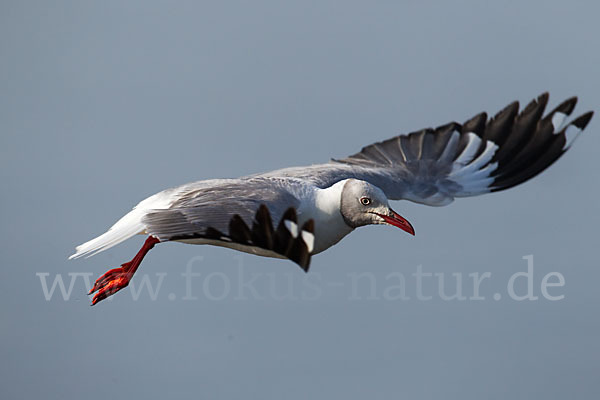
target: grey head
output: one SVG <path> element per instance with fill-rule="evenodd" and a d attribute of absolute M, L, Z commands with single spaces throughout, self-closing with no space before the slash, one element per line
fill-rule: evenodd
<path fill-rule="evenodd" d="M 394 211 L 390 207 L 386 196 L 382 190 L 366 181 L 354 179 L 348 179 L 342 188 L 340 210 L 346 224 L 353 228 L 373 224 L 382 224 L 395 226 L 413 235 L 415 234 L 412 226 L 409 222 Z"/>

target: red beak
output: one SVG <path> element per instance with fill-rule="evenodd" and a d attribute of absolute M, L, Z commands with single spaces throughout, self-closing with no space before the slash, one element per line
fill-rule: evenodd
<path fill-rule="evenodd" d="M 391 209 L 390 208 L 391 216 L 375 213 L 379 216 L 383 218 L 385 222 L 389 224 L 397 227 L 412 235 L 416 235 L 413 226 L 404 218 Z"/>

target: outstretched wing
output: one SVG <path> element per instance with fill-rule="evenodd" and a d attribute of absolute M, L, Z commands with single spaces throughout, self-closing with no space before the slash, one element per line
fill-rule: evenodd
<path fill-rule="evenodd" d="M 308 180 L 321 187 L 329 186 L 339 180 L 350 178 L 363 179 L 381 188 L 390 199 L 404 199 L 431 205 L 447 205 L 457 197 L 464 197 L 502 190 L 515 186 L 537 175 L 557 160 L 571 145 L 579 133 L 586 127 L 593 115 L 591 110 L 568 123 L 564 122 L 571 114 L 577 102 L 575 97 L 566 100 L 544 116 L 544 111 L 548 101 L 548 94 L 544 93 L 530 103 L 519 113 L 519 102 L 513 102 L 492 118 L 488 118 L 486 113 L 480 113 L 462 124 L 454 122 L 433 129 L 429 128 L 366 146 L 357 154 L 325 164 L 302 168 L 290 168 L 273 172 L 267 175 L 292 176 Z"/>
<path fill-rule="evenodd" d="M 182 187 L 183 194 L 167 209 L 152 210 L 146 213 L 142 220 L 148 234 L 157 237 L 162 241 L 180 241 L 218 245 L 256 254 L 287 258 L 295 262 L 307 272 L 314 245 L 314 220 L 309 220 L 300 225 L 296 210 L 300 202 L 289 190 L 272 179 L 256 179 L 221 181 L 216 185 L 206 185 L 206 182 L 200 182 L 200 187 Z"/>

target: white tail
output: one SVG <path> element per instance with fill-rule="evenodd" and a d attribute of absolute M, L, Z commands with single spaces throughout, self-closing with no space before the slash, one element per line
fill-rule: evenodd
<path fill-rule="evenodd" d="M 166 209 L 172 204 L 171 190 L 167 190 L 149 197 L 134 207 L 134 209 L 120 219 L 105 233 L 91 240 L 76 247 L 76 252 L 68 258 L 73 259 L 85 256 L 89 257 L 108 249 L 128 239 L 137 234 L 143 233 L 145 229 L 142 219 L 149 210 L 158 209 Z"/>

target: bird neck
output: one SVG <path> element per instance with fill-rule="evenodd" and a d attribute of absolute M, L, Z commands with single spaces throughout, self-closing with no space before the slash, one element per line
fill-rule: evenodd
<path fill-rule="evenodd" d="M 318 253 L 328 248 L 336 243 L 353 230 L 345 221 L 340 210 L 341 198 L 343 187 L 346 181 L 340 181 L 327 188 L 315 190 L 314 195 L 305 210 L 300 210 L 304 219 L 313 219 L 315 223 L 315 249 L 314 254 Z"/>
<path fill-rule="evenodd" d="M 315 196 L 315 206 L 320 212 L 326 215 L 336 216 L 342 217 L 340 208 L 341 206 L 341 197 L 346 180 L 342 180 L 325 189 L 317 189 Z"/>

